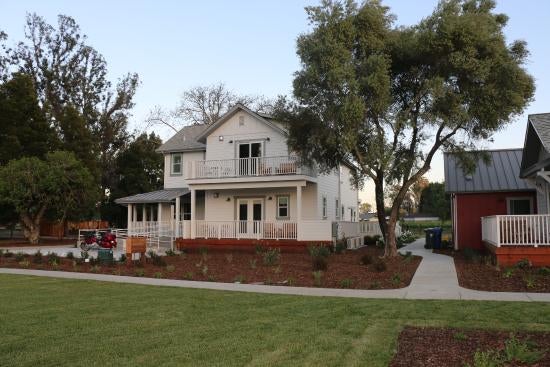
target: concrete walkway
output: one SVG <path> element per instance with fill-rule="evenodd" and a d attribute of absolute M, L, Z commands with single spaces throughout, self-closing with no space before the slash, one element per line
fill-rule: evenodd
<path fill-rule="evenodd" d="M 0 274 L 12 274 L 53 277 L 57 278 L 91 280 L 135 284 L 232 291 L 293 295 L 363 298 L 410 299 L 461 300 L 550 302 L 550 293 L 500 292 L 491 292 L 470 290 L 460 287 L 452 258 L 445 255 L 434 254 L 429 250 L 423 248 L 424 240 L 419 240 L 399 250 L 403 253 L 410 251 L 415 255 L 423 256 L 423 259 L 409 286 L 405 288 L 388 290 L 365 290 L 343 289 L 296 287 L 225 283 L 161 279 L 120 276 L 86 273 L 0 268 Z"/>

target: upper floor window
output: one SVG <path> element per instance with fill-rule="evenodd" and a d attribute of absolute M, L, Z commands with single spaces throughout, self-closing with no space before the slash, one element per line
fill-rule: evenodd
<path fill-rule="evenodd" d="M 289 216 L 289 197 L 287 196 L 281 196 L 277 197 L 277 217 L 280 218 L 288 218 Z"/>
<path fill-rule="evenodd" d="M 182 159 L 182 155 L 181 153 L 171 154 L 171 175 L 182 175 L 182 164 L 183 166 Z"/>
<path fill-rule="evenodd" d="M 326 196 L 322 196 L 322 216 L 325 220 L 327 217 L 327 198 Z"/>
<path fill-rule="evenodd" d="M 340 214 L 339 210 L 340 210 L 339 200 L 337 197 L 335 200 L 335 215 L 338 220 L 340 218 Z"/>
<path fill-rule="evenodd" d="M 509 215 L 524 215 L 533 214 L 533 199 L 529 197 L 514 197 L 510 198 L 507 198 L 507 211 Z"/>

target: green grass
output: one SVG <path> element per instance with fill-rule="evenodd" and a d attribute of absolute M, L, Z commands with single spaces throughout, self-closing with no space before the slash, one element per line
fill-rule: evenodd
<path fill-rule="evenodd" d="M 252 366 L 337 366 L 387 366 L 394 353 L 398 334 L 405 325 L 503 329 L 508 330 L 550 330 L 550 304 L 537 303 L 377 300 L 286 296 L 213 291 L 7 275 L 0 275 L 0 365 L 5 366 L 109 366 L 173 366 L 190 365 L 227 366 L 247 365 Z"/>
<path fill-rule="evenodd" d="M 401 221 L 400 223 L 403 230 L 407 230 L 412 232 L 415 236 L 420 237 L 424 237 L 425 235 L 424 229 L 428 228 L 439 227 L 443 229 L 443 234 L 450 234 L 452 231 L 452 224 L 450 220 L 445 221 L 427 221 L 411 222 L 407 222 Z"/>

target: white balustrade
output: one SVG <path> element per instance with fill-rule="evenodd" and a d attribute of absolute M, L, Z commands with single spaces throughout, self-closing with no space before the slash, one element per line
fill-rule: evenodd
<path fill-rule="evenodd" d="M 195 222 L 196 227 L 195 238 L 230 239 L 297 239 L 297 223 L 292 221 L 209 221 L 199 220 Z"/>
<path fill-rule="evenodd" d="M 492 244 L 498 247 L 503 246 L 549 246 L 550 244 L 550 215 L 496 215 L 494 216 L 482 217 L 482 240 Z"/>

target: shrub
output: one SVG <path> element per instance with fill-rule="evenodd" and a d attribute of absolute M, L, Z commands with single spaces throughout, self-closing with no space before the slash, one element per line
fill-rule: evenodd
<path fill-rule="evenodd" d="M 323 272 L 319 270 L 315 271 L 312 272 L 312 273 L 314 281 L 314 286 L 318 287 L 321 286 L 322 280 Z"/>
<path fill-rule="evenodd" d="M 251 259 L 250 262 L 250 268 L 252 269 L 256 269 L 256 267 L 257 259 Z"/>
<path fill-rule="evenodd" d="M 176 253 L 171 249 L 169 249 L 165 251 L 165 255 L 168 256 L 176 256 Z"/>
<path fill-rule="evenodd" d="M 383 239 L 379 237 L 376 241 L 376 246 L 380 248 L 383 248 L 385 244 L 384 239 Z"/>
<path fill-rule="evenodd" d="M 258 255 L 260 255 L 264 253 L 265 252 L 265 248 L 261 243 L 257 242 L 255 242 L 255 253 Z"/>
<path fill-rule="evenodd" d="M 171 273 L 175 271 L 175 266 L 173 265 L 167 265 L 166 267 L 166 271 L 169 273 Z"/>
<path fill-rule="evenodd" d="M 353 286 L 353 280 L 351 279 L 345 278 L 347 279 L 342 279 L 340 282 L 340 287 L 346 289 L 352 288 Z"/>
<path fill-rule="evenodd" d="M 498 367 L 502 366 L 501 357 L 498 352 L 489 350 L 489 351 L 484 352 L 477 350 L 474 355 L 474 360 L 472 364 L 465 364 L 465 367 Z"/>
<path fill-rule="evenodd" d="M 465 333 L 461 332 L 458 332 L 452 335 L 455 340 L 464 341 L 468 339 L 468 337 Z"/>
<path fill-rule="evenodd" d="M 466 261 L 469 262 L 476 262 L 479 260 L 480 256 L 479 252 L 473 249 L 469 248 L 465 248 L 463 252 L 463 255 Z"/>
<path fill-rule="evenodd" d="M 181 250 L 179 255 L 181 255 L 179 256 L 183 259 L 185 259 L 187 255 L 185 251 L 183 250 Z"/>
<path fill-rule="evenodd" d="M 59 266 L 59 264 L 56 260 L 52 260 L 49 264 L 50 264 L 53 270 L 57 270 Z"/>
<path fill-rule="evenodd" d="M 453 245 L 451 241 L 446 239 L 441 241 L 441 248 L 444 249 L 452 249 L 453 247 Z"/>
<path fill-rule="evenodd" d="M 2 249 L 0 249 L 0 258 L 4 256 L 4 250 Z"/>
<path fill-rule="evenodd" d="M 118 261 L 121 263 L 125 263 L 127 259 L 126 255 L 124 253 L 122 254 L 121 254 Z"/>
<path fill-rule="evenodd" d="M 19 266 L 21 266 L 23 268 L 28 268 L 30 264 L 31 263 L 27 260 L 25 259 L 20 261 L 19 262 Z"/>
<path fill-rule="evenodd" d="M 527 288 L 531 288 L 535 287 L 536 283 L 535 278 L 530 273 L 523 278 L 524 283 L 525 281 L 525 285 Z"/>
<path fill-rule="evenodd" d="M 329 248 L 321 245 L 316 246 L 312 246 L 308 247 L 309 252 L 312 259 L 312 263 L 313 271 L 325 271 L 328 267 L 328 258 L 330 254 Z"/>
<path fill-rule="evenodd" d="M 385 262 L 384 261 L 379 259 L 379 260 L 374 263 L 374 267 L 375 271 L 379 272 L 383 272 L 387 270 L 387 266 Z"/>
<path fill-rule="evenodd" d="M 71 251 L 67 252 L 65 256 L 66 256 L 66 258 L 70 260 L 74 259 L 74 255 L 73 252 L 69 252 Z"/>
<path fill-rule="evenodd" d="M 416 240 L 416 236 L 410 231 L 406 230 L 399 237 L 399 239 L 401 242 L 406 244 L 414 242 Z"/>
<path fill-rule="evenodd" d="M 99 273 L 101 269 L 98 265 L 95 265 L 91 267 L 90 271 L 93 273 Z"/>
<path fill-rule="evenodd" d="M 548 267 L 542 267 L 538 269 L 538 274 L 542 276 L 550 276 L 550 268 Z"/>
<path fill-rule="evenodd" d="M 346 240 L 345 239 L 341 239 L 335 242 L 334 252 L 337 254 L 340 254 L 344 252 L 347 248 Z"/>
<path fill-rule="evenodd" d="M 510 363 L 515 362 L 519 362 L 523 364 L 531 365 L 536 363 L 544 356 L 545 352 L 540 350 L 537 350 L 531 347 L 527 342 L 518 340 L 513 334 L 505 343 L 505 347 L 503 352 L 504 356 L 504 361 Z"/>
<path fill-rule="evenodd" d="M 360 260 L 360 264 L 365 265 L 369 265 L 373 263 L 373 258 L 372 256 L 368 254 L 363 254 L 365 255 L 362 255 Z"/>
<path fill-rule="evenodd" d="M 397 273 L 392 276 L 392 283 L 396 286 L 400 285 L 401 283 L 401 277 L 399 273 Z"/>
<path fill-rule="evenodd" d="M 514 268 L 512 267 L 507 267 L 509 268 L 505 268 L 502 275 L 504 278 L 508 278 L 512 277 L 512 276 L 514 272 Z"/>
<path fill-rule="evenodd" d="M 233 260 L 233 254 L 226 254 L 225 257 L 227 262 L 231 264 Z"/>
<path fill-rule="evenodd" d="M 245 277 L 242 275 L 237 275 L 234 280 L 235 283 L 245 283 Z"/>
<path fill-rule="evenodd" d="M 368 246 L 376 245 L 376 239 L 375 241 L 374 237 L 370 236 L 366 235 L 368 236 L 364 236 L 364 244 Z"/>
<path fill-rule="evenodd" d="M 155 272 L 154 274 L 154 278 L 160 279 L 164 277 L 163 273 L 161 272 Z"/>
<path fill-rule="evenodd" d="M 24 260 L 25 258 L 25 254 L 22 252 L 17 252 L 15 255 L 15 261 L 20 262 Z"/>
<path fill-rule="evenodd" d="M 153 265 L 158 266 L 162 266 L 162 267 L 166 266 L 166 263 L 162 256 L 161 256 L 157 254 L 153 251 L 152 250 L 148 252 L 148 254 L 153 264 Z"/>
<path fill-rule="evenodd" d="M 52 264 L 55 263 L 59 264 L 60 260 L 59 256 L 55 253 L 53 252 L 49 252 L 47 256 L 48 260 L 48 263 Z"/>
<path fill-rule="evenodd" d="M 531 261 L 529 259 L 525 258 L 520 260 L 516 263 L 516 267 L 520 269 L 527 269 L 531 267 L 532 265 Z"/>
<path fill-rule="evenodd" d="M 379 281 L 374 281 L 370 284 L 369 289 L 379 289 L 380 287 L 381 286 Z"/>
<path fill-rule="evenodd" d="M 39 249 L 33 256 L 33 263 L 37 264 L 41 264 L 43 261 L 43 256 Z"/>
<path fill-rule="evenodd" d="M 265 265 L 269 266 L 273 266 L 277 264 L 280 260 L 281 255 L 280 250 L 279 248 L 268 248 L 263 254 L 263 261 Z"/>
<path fill-rule="evenodd" d="M 215 282 L 216 280 L 216 279 L 213 275 L 209 275 L 207 278 L 207 281 L 211 282 Z"/>
<path fill-rule="evenodd" d="M 208 266 L 204 265 L 201 269 L 201 271 L 202 275 L 206 277 L 208 273 Z"/>
<path fill-rule="evenodd" d="M 199 254 L 204 257 L 207 255 L 208 255 L 208 248 L 206 247 L 200 247 L 199 250 Z"/>
<path fill-rule="evenodd" d="M 187 280 L 192 280 L 194 277 L 194 273 L 192 272 L 186 272 L 183 276 L 184 279 Z"/>
<path fill-rule="evenodd" d="M 145 272 L 143 268 L 136 268 L 134 271 L 134 276 L 139 277 L 143 277 L 145 274 Z"/>

